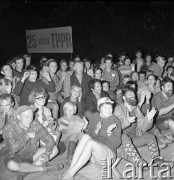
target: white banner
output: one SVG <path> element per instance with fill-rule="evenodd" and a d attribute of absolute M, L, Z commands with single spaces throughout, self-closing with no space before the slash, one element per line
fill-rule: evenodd
<path fill-rule="evenodd" d="M 69 25 L 68 27 L 64 27 L 52 28 L 44 29 L 30 30 L 26 30 L 27 49 L 29 53 L 73 53 L 72 33 L 72 29 Z"/>

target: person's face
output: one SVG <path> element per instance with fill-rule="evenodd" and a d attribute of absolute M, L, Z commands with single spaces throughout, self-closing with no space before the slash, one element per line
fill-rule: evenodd
<path fill-rule="evenodd" d="M 168 59 L 168 63 L 173 64 L 174 60 L 173 57 L 169 57 Z"/>
<path fill-rule="evenodd" d="M 158 60 L 158 64 L 162 69 L 165 65 L 165 61 L 164 61 L 160 59 Z"/>
<path fill-rule="evenodd" d="M 129 80 L 130 82 L 130 78 L 126 77 L 123 77 L 123 82 L 124 86 Z"/>
<path fill-rule="evenodd" d="M 152 58 L 151 57 L 150 55 L 146 57 L 146 63 L 151 63 Z"/>
<path fill-rule="evenodd" d="M 78 99 L 77 98 L 80 94 L 81 90 L 82 89 L 78 88 L 75 87 L 72 91 L 71 95 L 74 99 Z"/>
<path fill-rule="evenodd" d="M 152 86 L 154 86 L 156 82 L 155 78 L 153 77 L 155 76 L 149 76 L 148 79 L 148 84 Z"/>
<path fill-rule="evenodd" d="M 145 74 L 139 74 L 140 81 L 143 82 L 145 81 Z"/>
<path fill-rule="evenodd" d="M 141 58 L 142 56 L 141 52 L 138 52 L 136 55 L 137 58 Z"/>
<path fill-rule="evenodd" d="M 10 83 L 7 85 L 5 85 L 6 92 L 7 94 L 11 94 L 12 90 L 12 84 Z"/>
<path fill-rule="evenodd" d="M 68 106 L 65 110 L 64 115 L 65 113 L 65 116 L 69 118 L 73 116 L 74 114 L 74 107 L 72 106 Z"/>
<path fill-rule="evenodd" d="M 132 74 L 132 80 L 134 81 L 138 81 L 139 77 L 138 76 L 138 72 L 137 74 L 136 72 Z"/>
<path fill-rule="evenodd" d="M 44 106 L 46 102 L 46 96 L 45 96 L 41 94 L 42 95 L 38 95 L 35 99 L 36 99 L 35 103 L 39 106 Z"/>
<path fill-rule="evenodd" d="M 173 72 L 173 68 L 168 68 L 168 75 L 171 75 Z"/>
<path fill-rule="evenodd" d="M 25 58 L 26 62 L 26 66 L 30 65 L 31 61 L 31 57 L 28 56 Z"/>
<path fill-rule="evenodd" d="M 125 100 L 128 104 L 132 106 L 136 106 L 137 102 L 135 95 L 135 93 L 131 91 L 127 91 L 125 95 Z"/>
<path fill-rule="evenodd" d="M 24 112 L 22 112 L 19 116 L 20 124 L 25 128 L 29 128 L 30 127 L 33 120 L 33 114 L 32 110 L 28 110 Z"/>
<path fill-rule="evenodd" d="M 101 83 L 97 82 L 94 84 L 94 90 L 93 91 L 97 94 L 101 94 Z"/>
<path fill-rule="evenodd" d="M 53 74 L 55 74 L 57 70 L 58 66 L 57 68 L 57 63 L 55 62 L 51 62 L 49 65 L 49 72 Z"/>
<path fill-rule="evenodd" d="M 88 69 L 90 69 L 91 63 L 89 62 L 85 62 L 85 67 Z"/>
<path fill-rule="evenodd" d="M 108 83 L 103 83 L 102 85 L 103 91 L 109 92 L 107 91 L 109 91 L 109 87 Z"/>
<path fill-rule="evenodd" d="M 125 62 L 125 66 L 130 66 L 130 59 L 126 59 Z"/>
<path fill-rule="evenodd" d="M 71 61 L 69 64 L 70 69 L 73 69 L 74 67 L 74 61 Z"/>
<path fill-rule="evenodd" d="M 113 107 L 112 109 L 112 104 L 103 104 L 100 109 L 100 115 L 101 113 L 102 117 L 107 118 L 112 115 Z"/>
<path fill-rule="evenodd" d="M 35 71 L 31 70 L 30 73 L 29 78 L 28 76 L 29 81 L 34 82 L 36 82 L 37 76 L 37 71 Z"/>
<path fill-rule="evenodd" d="M 62 71 L 66 71 L 67 67 L 67 63 L 66 62 L 62 62 L 64 63 L 61 63 L 61 69 Z"/>
<path fill-rule="evenodd" d="M 99 79 L 100 81 L 102 74 L 100 69 L 96 71 L 95 74 L 95 79 Z"/>
<path fill-rule="evenodd" d="M 2 100 L 0 102 L 0 109 L 4 112 L 2 113 L 6 113 L 7 114 L 10 110 L 12 107 L 12 103 L 10 98 L 6 98 L 8 99 Z"/>
<path fill-rule="evenodd" d="M 5 65 L 3 68 L 3 72 L 5 77 L 12 77 L 12 69 L 9 65 Z"/>
<path fill-rule="evenodd" d="M 173 84 L 170 82 L 166 82 L 168 83 L 165 83 L 163 87 L 162 87 L 165 94 L 169 97 L 171 97 L 173 94 Z"/>
<path fill-rule="evenodd" d="M 82 74 L 83 72 L 83 64 L 80 63 L 76 63 L 75 66 L 75 70 L 77 74 Z"/>
<path fill-rule="evenodd" d="M 121 59 L 119 60 L 123 62 L 126 57 L 125 55 L 121 55 L 119 59 Z"/>
<path fill-rule="evenodd" d="M 112 65 L 112 61 L 110 60 L 106 60 L 105 62 L 105 66 L 107 69 L 111 69 Z"/>
<path fill-rule="evenodd" d="M 23 59 L 20 59 L 16 60 L 16 69 L 22 70 L 23 68 L 24 62 L 23 64 Z"/>

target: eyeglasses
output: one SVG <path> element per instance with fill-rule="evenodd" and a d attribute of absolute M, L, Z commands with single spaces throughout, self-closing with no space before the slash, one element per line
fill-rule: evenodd
<path fill-rule="evenodd" d="M 38 97 L 35 99 L 41 100 L 45 100 L 46 98 L 46 96 L 42 96 L 44 97 Z"/>

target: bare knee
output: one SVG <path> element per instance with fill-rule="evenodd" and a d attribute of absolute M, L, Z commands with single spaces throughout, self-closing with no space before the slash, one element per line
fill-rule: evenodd
<path fill-rule="evenodd" d="M 8 165 L 6 165 L 9 170 L 12 171 L 19 171 L 20 168 L 19 163 L 18 163 L 14 161 L 10 160 L 7 164 Z"/>

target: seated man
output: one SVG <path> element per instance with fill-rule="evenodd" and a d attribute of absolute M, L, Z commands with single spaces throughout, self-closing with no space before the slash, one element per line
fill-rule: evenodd
<path fill-rule="evenodd" d="M 6 155 L 4 159 L 6 167 L 11 171 L 20 172 L 27 173 L 41 171 L 58 170 L 63 168 L 63 164 L 58 164 L 51 167 L 47 162 L 54 158 L 58 153 L 58 149 L 55 145 L 53 138 L 39 122 L 33 121 L 33 113 L 35 112 L 36 108 L 32 106 L 20 106 L 16 112 L 17 118 L 10 122 L 5 126 L 3 135 L 4 139 L 4 146 L 1 145 L 0 155 Z M 39 143 L 41 139 L 45 143 L 44 147 L 39 148 Z"/>

